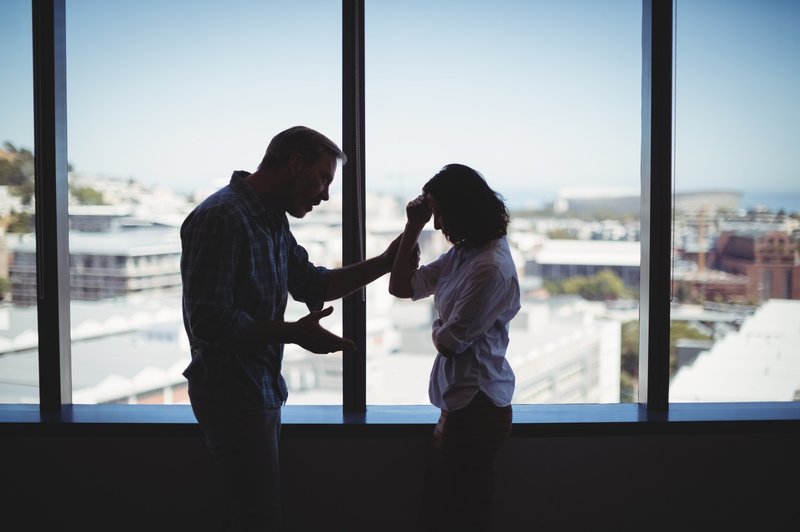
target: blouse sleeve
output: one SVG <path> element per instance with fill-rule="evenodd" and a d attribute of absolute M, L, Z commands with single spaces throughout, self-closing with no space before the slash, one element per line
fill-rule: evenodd
<path fill-rule="evenodd" d="M 443 254 L 437 259 L 427 265 L 423 265 L 414 272 L 411 277 L 412 297 L 414 301 L 428 297 L 434 293 L 445 261 L 446 254 Z"/>

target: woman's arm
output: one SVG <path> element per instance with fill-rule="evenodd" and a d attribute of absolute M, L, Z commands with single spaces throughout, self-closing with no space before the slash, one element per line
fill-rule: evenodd
<path fill-rule="evenodd" d="M 437 321 L 432 332 L 433 344 L 442 355 L 446 357 L 460 354 L 466 350 L 477 340 L 486 334 L 496 323 L 500 322 L 506 325 L 519 309 L 519 292 L 518 283 L 515 276 L 504 275 L 496 265 L 484 265 L 471 272 L 469 278 L 464 284 L 446 319 Z"/>
<path fill-rule="evenodd" d="M 415 264 L 411 257 L 418 251 L 417 242 L 422 229 L 431 217 L 431 210 L 425 197 L 419 196 L 407 204 L 406 210 L 408 219 L 397 250 L 392 267 L 389 285 L 389 292 L 397 298 L 412 298 L 411 278 L 416 268 L 410 268 L 409 264 Z"/>

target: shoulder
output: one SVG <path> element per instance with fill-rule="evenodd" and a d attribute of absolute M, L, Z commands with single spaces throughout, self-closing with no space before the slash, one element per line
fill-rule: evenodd
<path fill-rule="evenodd" d="M 455 263 L 458 256 L 458 251 L 455 246 L 453 246 L 445 252 L 438 256 L 435 260 L 420 267 L 420 269 L 428 269 L 432 268 L 437 270 L 441 270 L 446 268 L 448 264 L 452 264 Z"/>
<path fill-rule="evenodd" d="M 474 266 L 474 272 L 489 275 L 499 275 L 506 278 L 516 277 L 516 267 L 514 263 L 510 248 L 505 237 L 501 237 L 493 240 L 485 244 L 481 249 Z"/>
<path fill-rule="evenodd" d="M 226 227 L 239 227 L 242 223 L 241 208 L 237 199 L 230 187 L 226 186 L 209 196 L 204 200 L 187 216 L 182 225 L 181 233 L 197 228 L 215 226 L 219 229 Z"/>

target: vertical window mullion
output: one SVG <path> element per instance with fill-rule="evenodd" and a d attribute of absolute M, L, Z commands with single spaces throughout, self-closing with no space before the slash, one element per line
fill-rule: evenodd
<path fill-rule="evenodd" d="M 37 274 L 40 408 L 44 411 L 58 411 L 62 405 L 71 403 L 71 364 L 70 347 L 68 226 L 66 88 L 65 0 L 34 0 L 32 4 L 35 144 L 35 203 Z"/>
<path fill-rule="evenodd" d="M 343 265 L 353 264 L 365 259 L 365 212 L 364 197 L 365 177 L 364 146 L 364 0 L 343 0 L 342 9 L 342 103 L 343 149 L 349 161 L 343 166 L 342 202 L 343 206 L 342 234 L 343 244 Z M 362 288 L 343 299 L 343 333 L 345 337 L 354 340 L 357 346 L 355 351 L 345 352 L 343 358 L 343 409 L 345 413 L 366 412 L 366 289 Z"/>
<path fill-rule="evenodd" d="M 642 223 L 640 324 L 639 401 L 650 412 L 666 412 L 668 408 L 670 303 L 669 299 L 671 238 L 672 97 L 673 0 L 643 0 L 642 49 L 642 125 L 641 214 Z"/>

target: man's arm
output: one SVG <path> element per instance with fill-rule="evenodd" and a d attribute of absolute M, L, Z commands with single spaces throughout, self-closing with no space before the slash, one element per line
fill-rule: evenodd
<path fill-rule="evenodd" d="M 366 285 L 390 271 L 390 265 L 382 254 L 376 257 L 354 264 L 332 270 L 329 275 L 328 284 L 325 296 L 325 301 L 331 301 L 341 298 Z"/>
<path fill-rule="evenodd" d="M 319 321 L 332 313 L 332 307 L 313 312 L 295 322 L 257 320 L 234 304 L 233 290 L 236 284 L 236 270 L 235 257 L 239 256 L 240 237 L 242 232 L 233 219 L 219 210 L 193 215 L 182 228 L 181 235 L 183 244 L 181 267 L 184 291 L 184 305 L 187 310 L 190 334 L 199 340 L 216 347 L 227 347 L 239 344 L 260 344 L 293 343 L 315 353 L 327 353 L 356 348 L 354 343 L 333 334 L 323 328 Z"/>
<path fill-rule="evenodd" d="M 320 354 L 355 349 L 356 345 L 352 340 L 342 338 L 324 329 L 319 323 L 322 318 L 330 315 L 333 310 L 332 306 L 318 311 L 313 311 L 296 322 L 270 321 L 254 321 L 247 333 L 250 341 L 262 343 L 293 343 L 309 351 Z"/>
<path fill-rule="evenodd" d="M 327 290 L 325 296 L 326 301 L 335 300 L 345 296 L 362 287 L 391 271 L 403 234 L 394 239 L 382 254 L 362 262 L 331 270 L 328 280 Z M 414 256 L 411 252 L 405 262 L 407 269 L 413 262 Z"/>

